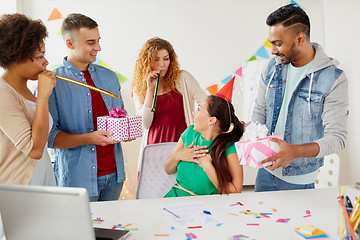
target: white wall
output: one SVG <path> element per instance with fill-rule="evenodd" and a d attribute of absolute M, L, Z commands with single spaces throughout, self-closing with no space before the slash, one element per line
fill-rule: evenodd
<path fill-rule="evenodd" d="M 359 143 L 360 130 L 359 126 L 360 120 L 360 109 L 359 105 L 360 99 L 359 88 L 360 90 L 359 73 L 359 61 L 360 53 L 359 44 L 360 32 L 359 28 L 360 24 L 359 16 L 360 8 L 360 1 L 356 0 L 348 0 L 340 2 L 336 0 L 324 0 L 325 39 L 325 49 L 329 56 L 333 56 L 338 59 L 340 63 L 339 67 L 344 70 L 349 81 L 349 108 L 348 131 L 348 137 L 346 149 L 340 153 L 341 160 L 340 171 L 340 184 L 349 184 L 354 185 L 354 182 L 360 181 L 360 148 L 357 143 Z"/>
<path fill-rule="evenodd" d="M 102 49 L 99 57 L 114 69 L 128 78 L 122 85 L 122 93 L 129 113 L 134 113 L 134 105 L 130 95 L 130 84 L 134 65 L 138 52 L 147 39 L 154 36 L 158 36 L 169 40 L 173 45 L 178 55 L 181 66 L 193 74 L 198 80 L 203 88 L 219 82 L 237 69 L 251 57 L 267 38 L 268 30 L 265 20 L 269 13 L 281 6 L 291 2 L 286 0 L 261 1 L 235 0 L 174 0 L 170 1 L 166 0 L 85 0 L 18 0 L 18 10 L 34 18 L 39 18 L 43 20 L 48 28 L 50 36 L 47 41 L 47 57 L 52 65 L 60 63 L 62 58 L 67 53 L 61 38 L 57 33 L 60 28 L 61 20 L 45 22 L 55 6 L 64 17 L 68 14 L 74 12 L 80 12 L 89 16 L 98 22 L 100 28 Z M 341 162 L 340 184 L 352 184 L 359 179 L 357 172 L 359 165 L 357 158 L 359 149 L 356 145 L 356 137 L 360 131 L 356 125 L 360 117 L 360 111 L 356 109 L 358 84 L 355 77 L 355 56 L 359 56 L 357 47 L 358 37 L 357 29 L 359 25 L 357 16 L 359 10 L 359 0 L 348 0 L 341 2 L 334 0 L 300 0 L 296 2 L 306 10 L 310 17 L 312 26 L 311 33 L 311 39 L 323 45 L 329 55 L 338 58 L 349 79 L 350 112 L 348 145 L 346 150 L 341 153 L 342 163 Z M 135 170 L 139 140 L 124 144 L 125 154 L 129 169 L 127 173 L 134 185 L 136 177 Z"/>

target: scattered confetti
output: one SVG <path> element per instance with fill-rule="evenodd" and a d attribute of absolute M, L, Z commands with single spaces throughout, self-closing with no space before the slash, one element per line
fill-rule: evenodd
<path fill-rule="evenodd" d="M 245 225 L 250 226 L 259 226 L 259 223 L 248 223 Z"/>

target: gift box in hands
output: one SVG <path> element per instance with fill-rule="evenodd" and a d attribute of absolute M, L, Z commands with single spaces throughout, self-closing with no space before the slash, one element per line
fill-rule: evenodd
<path fill-rule="evenodd" d="M 124 141 L 142 137 L 142 117 L 137 115 L 126 115 L 125 110 L 120 108 L 114 108 L 110 113 L 109 111 L 109 116 L 103 116 L 97 118 L 97 129 L 100 130 L 110 131 L 114 134 L 108 137 L 111 139 L 117 141 Z"/>
<path fill-rule="evenodd" d="M 270 138 L 274 138 L 283 139 L 283 136 L 266 136 L 268 130 L 265 125 L 263 125 L 256 123 L 252 123 L 247 126 L 243 136 L 242 141 L 236 142 L 235 145 L 240 164 L 243 165 L 257 168 L 259 169 L 273 164 L 273 162 L 268 162 L 262 165 L 260 162 L 267 158 L 272 156 L 276 154 L 279 150 L 279 144 L 271 141 Z"/>

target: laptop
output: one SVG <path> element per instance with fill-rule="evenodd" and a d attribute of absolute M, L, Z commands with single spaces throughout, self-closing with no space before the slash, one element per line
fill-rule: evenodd
<path fill-rule="evenodd" d="M 129 236 L 129 231 L 108 229 L 94 229 L 92 224 L 88 194 L 85 188 L 74 188 L 52 187 L 22 185 L 10 184 L 0 184 L 0 209 L 6 240 L 31 239 L 46 239 L 57 240 L 72 239 L 76 240 L 81 239 L 87 240 L 96 239 L 114 239 L 122 240 Z"/>

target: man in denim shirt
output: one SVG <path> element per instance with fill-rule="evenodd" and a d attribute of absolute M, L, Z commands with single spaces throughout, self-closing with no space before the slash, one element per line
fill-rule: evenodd
<path fill-rule="evenodd" d="M 121 144 L 108 138 L 112 133 L 108 131 L 96 130 L 96 117 L 106 115 L 115 107 L 125 108 L 121 96 L 120 87 L 116 74 L 112 71 L 101 66 L 93 64 L 96 60 L 96 55 L 101 49 L 99 42 L 100 37 L 97 23 L 90 18 L 81 14 L 71 14 L 64 19 L 62 26 L 62 35 L 68 50 L 68 56 L 64 58 L 62 65 L 54 70 L 55 74 L 73 79 L 105 90 L 120 96 L 119 98 L 114 98 L 71 83 L 59 80 L 49 99 L 49 107 L 54 123 L 48 139 L 49 147 L 55 148 L 55 160 L 54 167 L 57 185 L 64 187 L 83 187 L 87 189 L 91 201 L 99 201 L 118 200 L 125 179 L 123 155 Z"/>
<path fill-rule="evenodd" d="M 252 119 L 266 125 L 269 130 L 269 134 L 280 135 L 284 137 L 284 141 L 276 139 L 272 141 L 279 143 L 280 149 L 277 154 L 264 160 L 260 163 L 276 161 L 271 165 L 258 171 L 255 186 L 255 191 L 269 191 L 299 189 L 313 188 L 317 175 L 317 169 L 323 166 L 323 156 L 342 150 L 345 146 L 347 132 L 346 123 L 348 112 L 347 80 L 342 70 L 337 68 L 338 61 L 327 56 L 320 45 L 310 42 L 310 21 L 306 13 L 297 5 L 290 4 L 280 8 L 269 15 L 265 23 L 270 26 L 269 39 L 272 45 L 272 54 L 276 55 L 269 63 L 262 75 Z"/>

